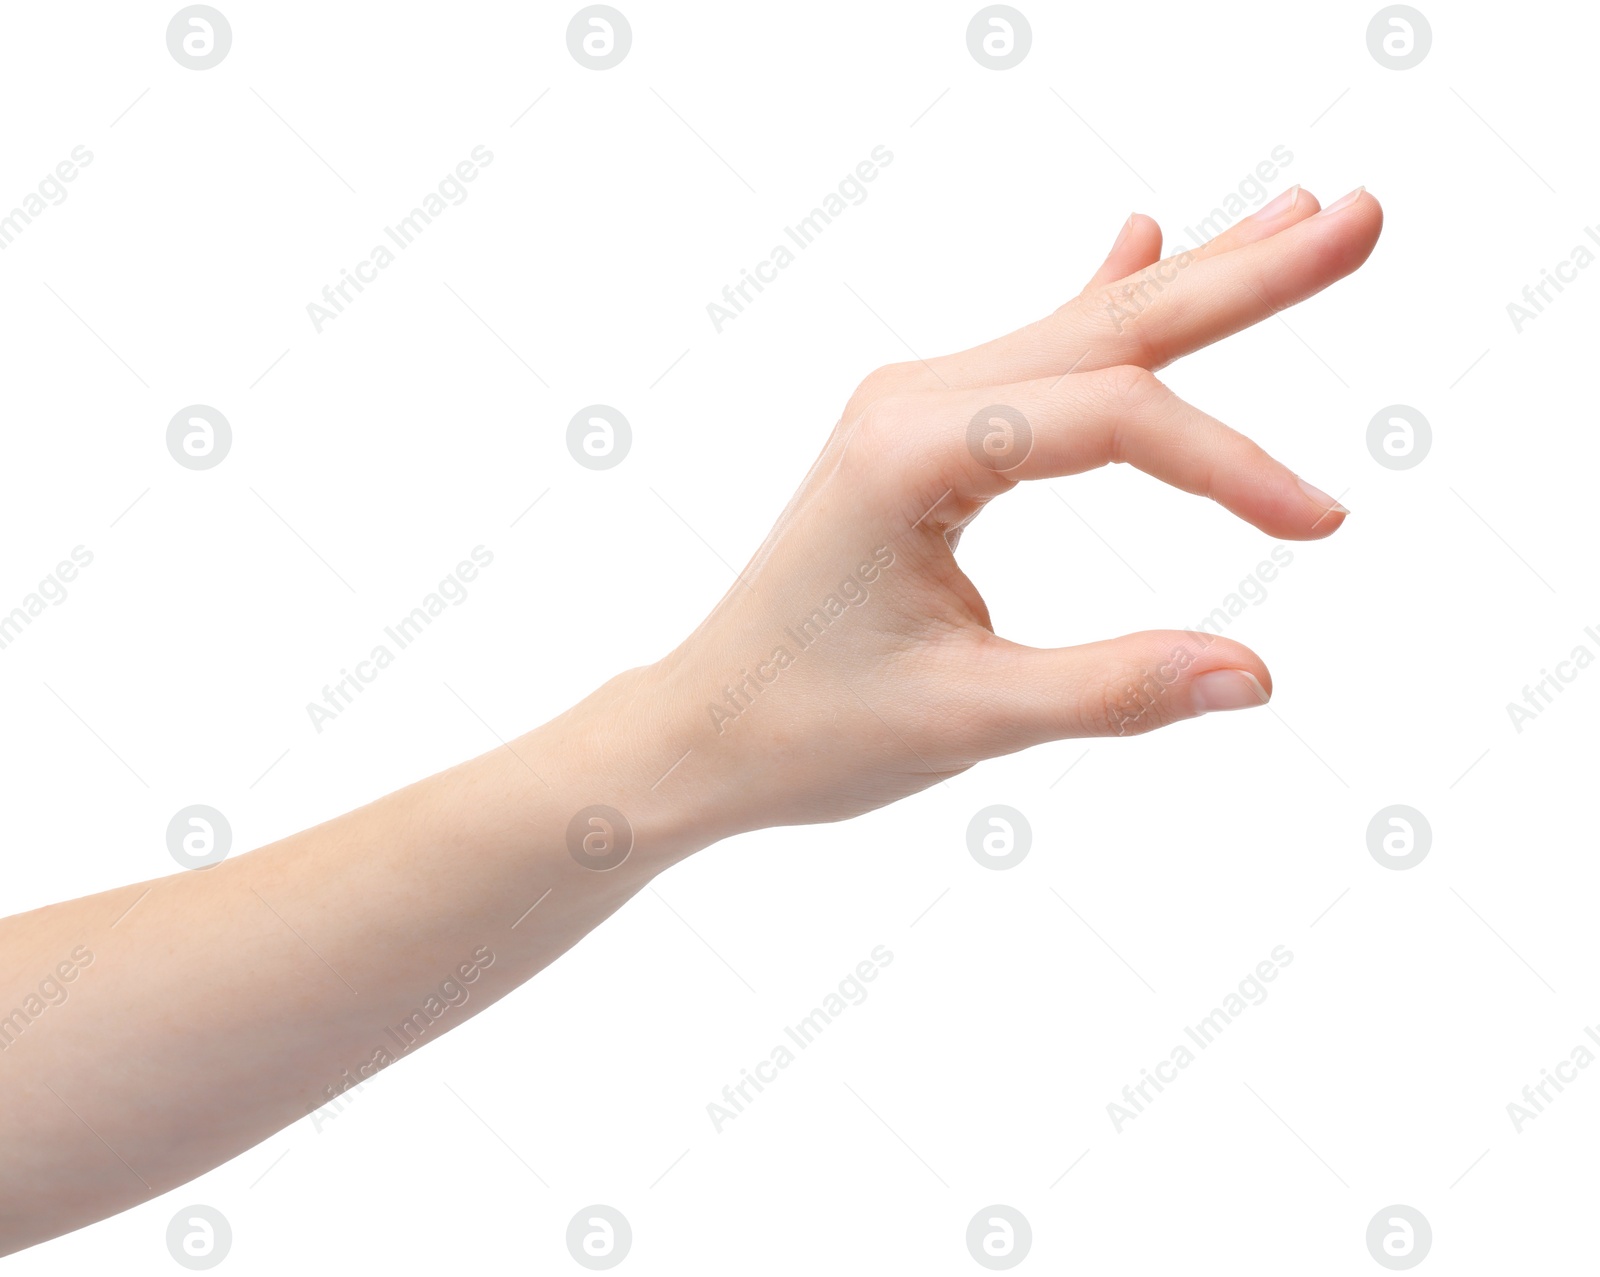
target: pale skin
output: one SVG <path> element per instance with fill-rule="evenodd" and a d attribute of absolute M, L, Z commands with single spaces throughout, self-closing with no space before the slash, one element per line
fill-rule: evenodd
<path fill-rule="evenodd" d="M 666 868 L 710 843 L 763 826 L 843 820 L 900 799 L 984 760 L 1059 738 L 1138 733 L 1211 711 L 1262 705 L 1273 687 L 1262 659 L 1234 640 L 1158 630 L 1058 650 L 1021 647 L 994 634 L 983 598 L 956 562 L 960 529 L 1013 484 L 1124 462 L 1183 490 L 1209 497 L 1275 539 L 1320 539 L 1339 529 L 1346 512 L 1241 435 L 1179 400 L 1153 376 L 1161 366 L 1313 295 L 1363 264 L 1382 229 L 1378 201 L 1360 190 L 1325 209 L 1298 187 L 1201 248 L 1163 260 L 1157 224 L 1135 214 L 1081 294 L 1044 319 L 964 353 L 878 369 L 859 385 L 802 486 L 737 581 L 694 634 L 656 664 L 620 674 L 563 715 L 502 747 L 293 837 L 217 864 L 0 920 L 0 1015 L 24 1006 L 24 1018 L 0 1023 L 0 1253 L 9 1253 L 129 1208 L 226 1161 L 327 1102 L 382 1053 L 405 1054 L 388 1031 L 424 1011 L 417 1050 L 538 973 Z M 579 853 L 568 850 L 574 814 L 599 803 L 621 812 L 632 831 L 581 822 Z M 821 607 L 826 617 L 801 646 L 790 632 Z M 1021 414 L 1030 443 L 993 414 L 997 404 Z M 829 616 L 825 603 L 851 578 L 849 606 Z M 626 843 L 621 864 L 600 867 Z"/>

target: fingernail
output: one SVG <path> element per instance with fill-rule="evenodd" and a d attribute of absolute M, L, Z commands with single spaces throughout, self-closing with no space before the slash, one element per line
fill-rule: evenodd
<path fill-rule="evenodd" d="M 1319 216 L 1331 214 L 1347 207 L 1357 201 L 1364 191 L 1363 185 L 1333 203 L 1322 209 Z"/>
<path fill-rule="evenodd" d="M 1297 476 L 1297 481 L 1303 492 L 1326 513 L 1332 511 L 1347 514 L 1348 510 L 1334 498 Z"/>
<path fill-rule="evenodd" d="M 1132 228 L 1136 214 L 1130 214 L 1113 245 L 1113 251 L 1120 247 Z"/>
<path fill-rule="evenodd" d="M 1292 210 L 1297 204 L 1301 188 L 1298 184 L 1290 188 L 1259 210 L 1252 214 L 1250 220 L 1266 221 Z"/>
<path fill-rule="evenodd" d="M 1253 708 L 1267 703 L 1269 698 L 1259 681 L 1249 672 L 1238 670 L 1219 670 L 1202 674 L 1192 681 L 1192 702 L 1197 713 Z"/>

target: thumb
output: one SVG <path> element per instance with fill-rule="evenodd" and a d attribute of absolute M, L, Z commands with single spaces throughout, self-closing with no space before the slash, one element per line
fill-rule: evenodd
<path fill-rule="evenodd" d="M 997 734 L 1011 739 L 1000 747 L 1007 752 L 1050 740 L 1078 737 L 1133 735 L 1207 713 L 1265 705 L 1271 696 L 1271 676 L 1261 659 L 1241 644 L 1203 632 L 1151 631 L 1060 649 L 1039 649 L 999 640 L 991 650 L 991 659 L 983 677 L 985 702 L 993 709 Z"/>

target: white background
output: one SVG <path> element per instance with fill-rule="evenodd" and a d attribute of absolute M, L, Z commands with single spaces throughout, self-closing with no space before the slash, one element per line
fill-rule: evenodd
<path fill-rule="evenodd" d="M 795 486 L 860 376 L 882 363 L 961 348 L 1038 317 L 1080 289 L 1132 208 L 1153 214 L 1177 241 L 1281 144 L 1294 155 L 1272 192 L 1300 180 L 1327 203 L 1362 182 L 1385 204 L 1386 231 L 1365 268 L 1327 293 L 1166 373 L 1179 393 L 1244 431 L 1354 511 L 1338 536 L 1306 546 L 1228 632 L 1262 653 L 1277 682 L 1273 706 L 1117 742 L 1064 742 L 993 763 L 849 826 L 768 831 L 716 847 L 670 872 L 530 986 L 367 1086 L 333 1122 L 302 1121 L 178 1192 L 12 1260 L 12 1272 L 176 1272 L 163 1236 L 180 1206 L 214 1205 L 235 1231 L 224 1272 L 576 1271 L 563 1238 L 575 1210 L 603 1201 L 632 1221 L 634 1272 L 976 1272 L 963 1236 L 978 1208 L 1006 1202 L 1032 1221 L 1031 1271 L 1377 1272 L 1363 1237 L 1379 1207 L 1410 1204 L 1435 1231 L 1425 1272 L 1555 1271 L 1590 1253 L 1600 1067 L 1586 1072 L 1518 1135 L 1505 1109 L 1597 1021 L 1591 818 L 1593 670 L 1518 734 L 1504 708 L 1600 624 L 1590 572 L 1595 459 L 1592 357 L 1600 271 L 1588 271 L 1518 335 L 1505 309 L 1600 218 L 1591 129 L 1595 11 L 1533 3 L 1506 14 L 1428 4 L 1433 51 L 1412 71 L 1382 68 L 1365 45 L 1376 4 L 1048 6 L 1024 2 L 1034 47 L 1016 70 L 984 70 L 966 50 L 967 4 L 625 4 L 634 46 L 617 69 L 588 71 L 567 52 L 563 6 L 226 4 L 234 47 L 212 71 L 181 68 L 164 46 L 172 8 L 140 2 L 8 11 L 0 71 L 0 206 L 17 203 L 79 144 L 94 161 L 0 256 L 5 461 L 0 467 L 0 611 L 14 607 L 77 544 L 95 561 L 0 657 L 8 857 L 0 908 L 9 913 L 172 871 L 165 824 L 191 802 L 223 810 L 243 851 L 319 821 L 496 743 L 540 723 L 622 668 L 660 657 L 709 610 Z M 1197 622 L 1251 574 L 1273 543 L 1219 509 L 1122 469 L 1023 490 L 986 513 L 959 551 L 1009 638 L 1053 644 Z M 479 543 L 495 555 L 470 594 L 320 735 L 304 708 Z M 1278 944 L 1295 956 L 1269 993 L 1119 1135 L 1105 1109 Z M 305 308 L 480 143 L 495 156 L 468 191 L 320 335 Z M 720 1135 L 705 1109 L 879 944 L 893 966 Z M 720 335 L 704 309 L 880 144 L 893 165 Z M 564 447 L 568 418 L 596 401 L 627 414 L 635 446 L 614 471 L 582 470 Z M 987 871 L 965 849 L 967 820 L 992 802 L 1025 812 L 1035 844 L 1017 869 Z M 194 402 L 218 407 L 235 433 L 223 465 L 193 473 L 166 453 L 167 420 Z M 1418 868 L 1394 873 L 1367 853 L 1367 821 L 1394 802 L 1426 814 L 1434 846 Z M 1414 470 L 1385 470 L 1366 450 L 1368 420 L 1398 402 L 1432 422 L 1433 450 Z"/>

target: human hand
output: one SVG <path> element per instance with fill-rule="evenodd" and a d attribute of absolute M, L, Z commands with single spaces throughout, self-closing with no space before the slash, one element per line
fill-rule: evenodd
<path fill-rule="evenodd" d="M 692 636 L 659 664 L 621 676 L 596 696 L 650 706 L 674 756 L 672 790 L 698 795 L 692 820 L 703 841 L 766 825 L 841 820 L 894 801 L 990 758 L 1058 738 L 1138 733 L 1211 711 L 1255 707 L 1270 697 L 1271 677 L 1257 654 L 1229 638 L 1156 630 L 1058 650 L 1025 647 L 995 635 L 984 600 L 954 556 L 961 531 L 992 500 L 1021 481 L 1069 475 L 1121 461 L 1186 491 L 1209 497 L 1274 538 L 1304 540 L 1330 536 L 1347 512 L 1246 438 L 1174 396 L 1153 370 L 1307 298 L 1363 264 L 1379 236 L 1383 214 L 1376 200 L 1361 190 L 1324 209 L 1297 187 L 1204 246 L 1160 261 L 1161 231 L 1150 218 L 1134 215 L 1083 292 L 1045 319 L 959 355 L 881 368 L 860 383 L 811 472 L 735 585 Z"/>
<path fill-rule="evenodd" d="M 756 826 L 840 820 L 920 790 L 983 759 L 1061 737 L 1134 733 L 1209 711 L 1263 703 L 1271 680 L 1255 653 L 1226 638 L 1159 631 L 1049 651 L 998 638 L 981 595 L 954 558 L 961 529 L 1015 483 L 1125 461 L 1184 490 L 1207 495 L 1276 538 L 1308 539 L 1332 533 L 1344 512 L 1251 443 L 1163 389 L 1151 370 L 1314 293 L 1362 263 L 1381 229 L 1377 202 L 1362 194 L 1319 215 L 1310 196 L 1274 204 L 1201 249 L 1158 263 L 1159 230 L 1134 217 L 1085 291 L 1047 319 L 961 355 L 878 370 L 862 383 L 802 486 L 737 582 L 694 634 L 660 662 L 619 676 L 550 724 L 339 818 L 222 863 L 0 919 L 0 949 L 18 980 L 51 969 L 89 935 L 95 972 L 42 1027 L 16 1011 L 0 1113 L 11 1156 L 0 1160 L 0 1252 L 7 1253 L 140 1203 L 232 1158 L 306 1113 L 316 1113 L 408 1052 L 451 1030 L 556 959 L 676 858 Z"/>

